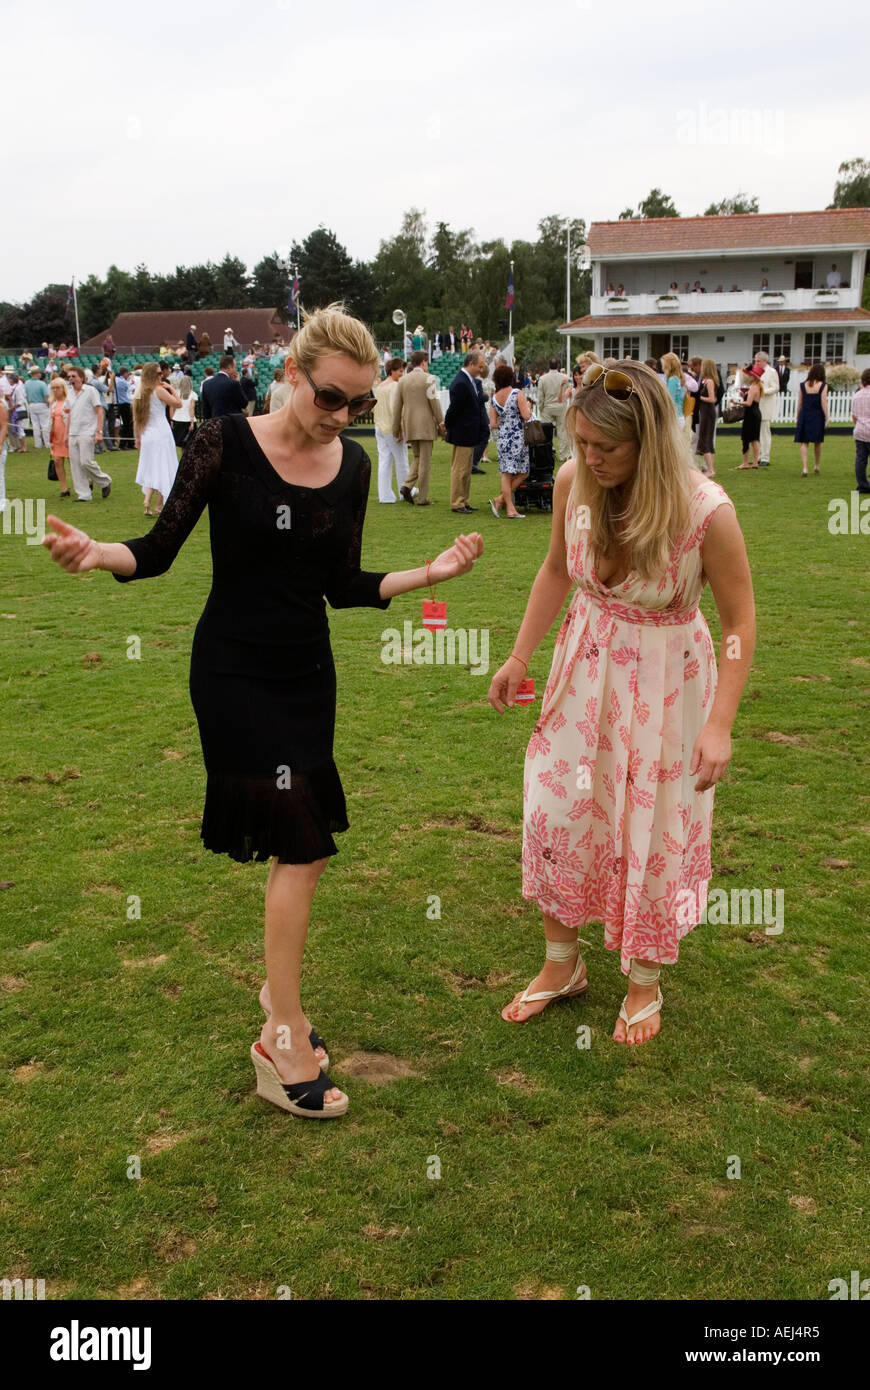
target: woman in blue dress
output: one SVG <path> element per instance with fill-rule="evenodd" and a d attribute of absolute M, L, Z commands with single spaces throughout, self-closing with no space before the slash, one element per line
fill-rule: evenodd
<path fill-rule="evenodd" d="M 527 478 L 529 471 L 529 451 L 524 438 L 523 423 L 531 417 L 531 408 L 522 390 L 514 386 L 514 371 L 508 366 L 500 363 L 493 372 L 494 393 L 490 405 L 490 427 L 498 432 L 498 456 L 501 479 L 501 495 L 490 499 L 490 508 L 497 519 L 502 505 L 509 519 L 522 518 L 524 514 L 517 511 L 514 500 L 515 489 Z"/>
<path fill-rule="evenodd" d="M 828 408 L 828 391 L 824 364 L 812 365 L 805 381 L 800 384 L 795 436 L 794 440 L 799 444 L 802 464 L 802 476 L 808 476 L 808 444 L 814 445 L 814 473 L 819 475 L 822 444 L 829 415 Z"/>

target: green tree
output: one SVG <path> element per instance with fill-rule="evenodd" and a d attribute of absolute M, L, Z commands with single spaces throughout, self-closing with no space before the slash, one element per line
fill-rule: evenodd
<path fill-rule="evenodd" d="M 704 216 L 724 215 L 757 214 L 759 210 L 759 201 L 757 196 L 751 196 L 743 192 L 739 192 L 732 197 L 724 199 L 717 203 L 711 203 L 705 211 Z"/>
<path fill-rule="evenodd" d="M 840 164 L 838 171 L 839 176 L 835 187 L 833 201 L 829 208 L 870 207 L 870 161 L 862 158 L 856 158 Z"/>
<path fill-rule="evenodd" d="M 679 217 L 679 213 L 670 197 L 657 188 L 653 188 L 644 200 L 639 203 L 638 210 L 642 218 L 664 218 Z"/>
<path fill-rule="evenodd" d="M 637 217 L 646 219 L 650 218 L 679 217 L 680 215 L 669 195 L 664 194 L 659 188 L 653 188 L 647 196 L 638 205 L 636 211 L 631 208 L 626 208 L 619 215 L 619 220 L 628 220 Z"/>
<path fill-rule="evenodd" d="M 75 342 L 75 322 L 72 308 L 68 305 L 69 285 L 50 284 L 37 293 L 30 301 L 20 306 L 12 305 L 0 318 L 0 341 L 7 347 L 17 349 L 36 346 L 43 341 L 52 341 L 56 344 L 62 341 Z"/>
<path fill-rule="evenodd" d="M 255 263 L 251 276 L 251 302 L 258 307 L 270 307 L 284 309 L 288 301 L 292 282 L 292 270 L 276 250 Z"/>
<path fill-rule="evenodd" d="M 301 284 L 301 301 L 309 310 L 342 300 L 352 309 L 356 307 L 354 302 L 359 280 L 351 257 L 332 231 L 320 225 L 301 242 L 292 244 L 289 259 L 291 264 L 298 265 Z"/>
<path fill-rule="evenodd" d="M 215 270 L 215 282 L 214 291 L 218 302 L 212 307 L 225 308 L 244 308 L 250 304 L 250 282 L 246 266 L 239 258 L 227 253 Z"/>
<path fill-rule="evenodd" d="M 528 316 L 543 319 L 565 313 L 567 268 L 566 264 L 568 219 L 551 214 L 538 223 L 538 239 L 536 245 L 536 263 L 544 282 L 547 304 L 546 312 Z M 586 240 L 586 225 L 584 219 L 570 219 L 571 245 L 571 318 L 588 313 L 592 279 L 588 272 L 581 272 L 579 268 L 581 249 Z"/>
<path fill-rule="evenodd" d="M 396 334 L 390 315 L 397 308 L 404 309 L 409 321 L 423 321 L 437 312 L 440 298 L 437 272 L 426 262 L 427 240 L 424 214 L 413 208 L 404 214 L 399 233 L 392 238 L 381 241 L 378 252 L 371 266 L 373 282 L 373 313 L 376 331 L 381 338 Z"/>

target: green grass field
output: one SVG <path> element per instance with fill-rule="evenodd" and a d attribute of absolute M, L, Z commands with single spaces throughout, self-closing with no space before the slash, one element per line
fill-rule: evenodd
<path fill-rule="evenodd" d="M 497 716 L 486 702 L 487 679 L 456 667 L 383 665 L 381 629 L 419 618 L 421 593 L 396 599 L 387 613 L 359 609 L 330 615 L 340 688 L 336 750 L 352 824 L 316 895 L 305 982 L 305 1006 L 330 1047 L 332 1074 L 352 1097 L 349 1118 L 326 1126 L 294 1121 L 256 1098 L 248 1048 L 259 1032 L 264 865 L 238 865 L 201 850 L 198 831 L 205 779 L 187 685 L 190 641 L 210 583 L 205 518 L 166 577 L 123 587 L 103 573 L 70 579 L 20 536 L 0 534 L 0 686 L 2 690 L 0 1032 L 0 1276 L 45 1278 L 48 1298 L 253 1298 L 414 1299 L 575 1298 L 581 1285 L 596 1299 L 827 1299 L 830 1279 L 868 1273 L 866 1130 L 868 1110 L 868 707 L 867 536 L 829 534 L 827 502 L 853 488 L 851 439 L 826 444 L 822 476 L 801 480 L 796 446 L 777 437 L 772 469 L 734 476 L 737 442 L 720 440 L 719 479 L 734 497 L 753 565 L 759 614 L 757 658 L 738 718 L 732 769 L 717 793 L 712 887 L 785 889 L 785 930 L 778 938 L 753 925 L 697 927 L 665 974 L 662 1034 L 634 1051 L 609 1041 L 625 980 L 592 926 L 588 995 L 520 1028 L 501 1022 L 500 1007 L 537 972 L 542 954 L 539 914 L 520 897 L 522 759 L 535 707 Z M 520 527 L 491 518 L 484 499 L 496 486 L 493 464 L 472 492 L 488 551 L 473 573 L 445 589 L 451 627 L 489 628 L 493 671 L 507 655 L 547 541 L 550 517 L 533 514 Z M 372 569 L 407 569 L 436 554 L 457 532 L 448 502 L 446 446 L 436 447 L 431 510 L 370 505 L 363 559 Z M 9 496 L 43 497 L 105 541 L 144 531 L 133 453 L 109 456 L 113 496 L 81 513 L 44 481 L 46 455 L 8 461 Z M 531 665 L 541 691 L 550 662 L 552 636 Z M 130 635 L 141 637 L 141 661 L 126 658 Z M 719 625 L 708 593 L 703 602 L 718 646 Z M 591 1026 L 591 1047 L 576 1047 L 578 1025 Z"/>

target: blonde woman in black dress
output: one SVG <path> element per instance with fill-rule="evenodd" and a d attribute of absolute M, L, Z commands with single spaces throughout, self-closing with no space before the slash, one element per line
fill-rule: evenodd
<path fill-rule="evenodd" d="M 371 464 L 359 443 L 340 434 L 354 417 L 371 408 L 380 355 L 365 326 L 334 305 L 313 315 L 294 340 L 284 366 L 292 394 L 279 411 L 249 419 L 236 414 L 205 422 L 182 456 L 175 485 L 151 533 L 124 543 L 100 543 L 54 516 L 44 543 L 60 566 L 73 573 L 105 568 L 122 581 L 163 574 L 208 505 L 214 581 L 194 638 L 189 682 L 208 776 L 201 836 L 207 848 L 240 861 L 270 861 L 265 904 L 266 983 L 259 996 L 268 1017 L 251 1051 L 260 1095 L 301 1118 L 335 1118 L 347 1112 L 348 1099 L 326 1075 L 327 1055 L 301 1004 L 300 975 L 312 901 L 320 875 L 337 849 L 333 835 L 348 828 L 343 790 L 333 759 L 336 683 L 324 598 L 335 608 L 358 606 L 386 608 L 393 596 L 467 573 L 484 549 L 479 534 L 463 535 L 432 562 L 405 572 L 371 573 L 359 567 Z"/>

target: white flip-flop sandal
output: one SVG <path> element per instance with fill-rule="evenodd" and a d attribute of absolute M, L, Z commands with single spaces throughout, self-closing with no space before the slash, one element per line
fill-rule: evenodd
<path fill-rule="evenodd" d="M 617 1017 L 626 1023 L 626 1033 L 630 1027 L 651 1017 L 656 1013 L 661 1011 L 663 1003 L 663 998 L 660 987 L 658 987 L 656 999 L 629 1018 L 626 1012 L 627 994 L 623 1000 Z"/>
<path fill-rule="evenodd" d="M 558 991 L 540 991 L 530 994 L 527 988 L 515 1004 L 505 1007 L 519 1007 L 530 1002 L 546 1001 L 548 1004 L 555 1000 L 581 996 L 588 988 L 588 978 L 584 978 L 581 984 L 577 988 L 577 982 L 586 964 L 578 948 L 578 959 L 569 981 Z M 531 1020 L 509 1020 L 513 1022 L 526 1022 Z"/>

